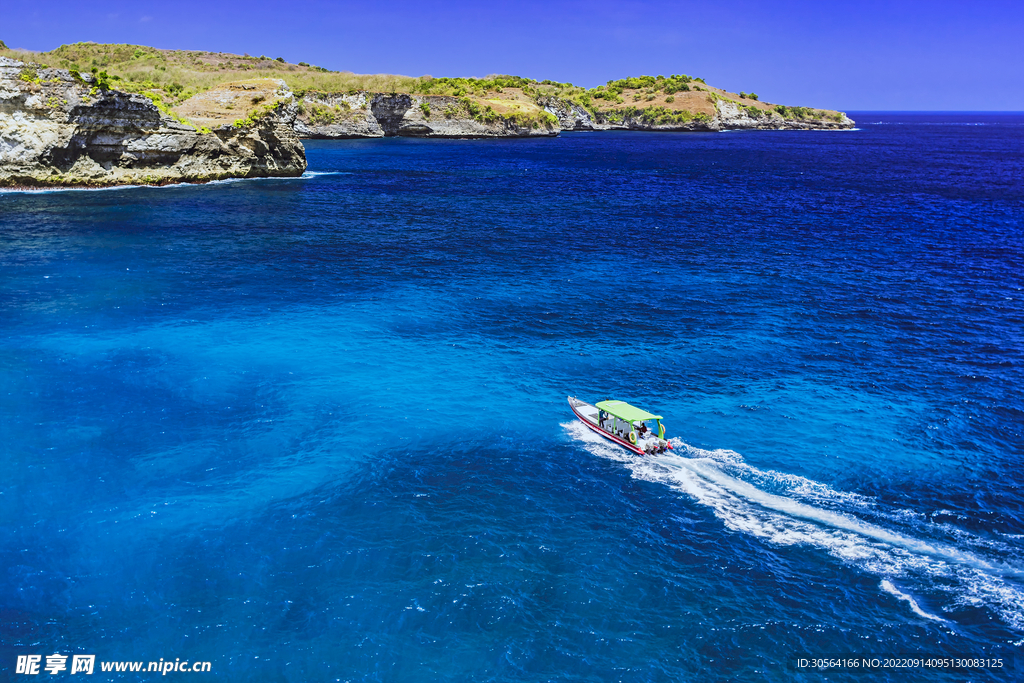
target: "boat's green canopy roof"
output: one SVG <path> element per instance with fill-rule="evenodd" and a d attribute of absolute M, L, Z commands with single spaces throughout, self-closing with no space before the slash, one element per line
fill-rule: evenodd
<path fill-rule="evenodd" d="M 628 422 L 642 421 L 652 419 L 661 420 L 662 416 L 649 413 L 641 409 L 622 401 L 613 400 L 597 402 L 596 407 L 618 418 Z"/>

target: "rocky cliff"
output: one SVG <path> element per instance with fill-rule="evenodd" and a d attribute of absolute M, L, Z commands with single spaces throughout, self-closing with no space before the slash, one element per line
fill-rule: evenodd
<path fill-rule="evenodd" d="M 611 127 L 597 122 L 593 114 L 581 105 L 570 100 L 554 97 L 549 97 L 542 100 L 541 103 L 546 111 L 556 117 L 560 130 L 567 131 L 583 131 L 606 130 Z"/>
<path fill-rule="evenodd" d="M 596 107 L 588 108 L 573 100 L 556 97 L 540 97 L 532 109 L 504 107 L 499 111 L 500 102 L 519 104 L 509 100 L 483 100 L 496 105 L 488 105 L 463 97 L 358 92 L 353 94 L 307 93 L 301 100 L 294 128 L 300 137 L 325 139 L 372 138 L 389 136 L 454 138 L 519 137 L 553 136 L 565 131 L 635 130 L 669 132 L 673 131 L 772 130 L 829 130 L 853 128 L 854 122 L 839 112 L 783 107 L 752 101 L 748 104 L 704 91 L 679 95 L 688 100 L 683 108 L 670 108 L 658 103 L 648 106 L 622 106 L 600 109 Z"/>
<path fill-rule="evenodd" d="M 468 98 L 441 96 L 358 92 L 354 94 L 307 93 L 302 99 L 295 128 L 299 136 L 313 138 L 433 137 L 438 138 L 540 137 L 557 135 L 560 130 L 556 118 L 547 115 L 536 106 L 527 109 L 521 105 L 483 104 Z"/>
<path fill-rule="evenodd" d="M 235 177 L 299 176 L 306 167 L 304 150 L 294 131 L 295 106 L 284 97 L 259 115 L 234 124 L 224 124 L 212 129 L 185 122 L 144 95 L 119 92 L 101 79 L 60 69 L 42 68 L 0 56 L 0 186 L 104 186 L 124 184 L 161 184 L 173 182 L 196 182 Z"/>
<path fill-rule="evenodd" d="M 670 110 L 662 106 L 628 107 L 591 111 L 573 101 L 556 98 L 548 98 L 542 102 L 546 111 L 557 117 L 560 131 L 636 130 L 665 132 L 743 130 L 838 130 L 851 128 L 856 124 L 844 114 L 797 108 L 745 105 L 729 99 L 706 96 L 705 106 L 681 110 Z"/>
<path fill-rule="evenodd" d="M 312 93 L 305 96 L 298 106 L 298 115 L 295 122 L 295 132 L 303 138 L 326 139 L 367 138 L 383 137 L 386 133 L 374 115 L 372 109 L 373 94 L 358 92 L 351 94 L 334 94 Z"/>

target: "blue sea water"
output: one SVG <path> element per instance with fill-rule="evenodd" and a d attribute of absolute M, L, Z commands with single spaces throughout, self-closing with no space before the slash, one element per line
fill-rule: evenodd
<path fill-rule="evenodd" d="M 249 180 L 180 187 L 0 194 L 0 671 L 14 680 L 17 655 L 94 654 L 99 661 L 209 660 L 209 674 L 169 673 L 170 678 L 227 681 L 543 681 L 866 680 L 864 672 L 821 673 L 797 668 L 796 658 L 838 654 L 1004 657 L 1002 671 L 876 670 L 870 680 L 1022 680 L 1024 636 L 1024 115 L 863 113 L 855 131 L 697 134 L 583 133 L 542 140 L 474 141 L 388 140 L 306 142 L 310 170 L 300 179 Z M 593 401 L 615 396 L 663 414 L 675 451 L 641 459 L 593 437 L 572 420 L 569 394 Z M 101 673 L 100 680 L 153 680 L 155 673 Z"/>

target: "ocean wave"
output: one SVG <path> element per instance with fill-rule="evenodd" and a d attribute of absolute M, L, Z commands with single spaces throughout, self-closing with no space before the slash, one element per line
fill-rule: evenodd
<path fill-rule="evenodd" d="M 286 181 L 302 180 L 325 175 L 334 175 L 351 174 L 351 172 L 336 171 L 328 172 L 312 172 L 306 171 L 301 176 L 293 177 L 249 177 L 229 178 L 195 182 L 188 181 L 170 182 L 158 185 L 152 184 L 126 184 L 98 187 L 73 186 L 69 187 L 0 187 L 0 194 L 45 194 L 75 192 L 105 192 L 144 189 L 163 190 L 222 185 L 226 184 L 247 182 Z"/>
<path fill-rule="evenodd" d="M 622 463 L 637 479 L 662 484 L 685 494 L 710 510 L 729 529 L 780 546 L 800 545 L 818 548 L 847 564 L 882 578 L 881 589 L 907 603 L 915 614 L 931 620 L 945 620 L 922 609 L 917 601 L 895 588 L 894 578 L 917 584 L 918 590 L 940 598 L 944 612 L 966 606 L 991 608 L 1011 628 L 1024 632 L 1024 588 L 1014 580 L 1024 576 L 1022 568 L 1004 558 L 1020 556 L 1016 549 L 999 541 L 979 537 L 963 530 L 951 535 L 949 524 L 932 524 L 918 511 L 887 508 L 873 498 L 833 489 L 822 483 L 792 474 L 754 468 L 735 451 L 699 449 L 673 438 L 674 452 L 660 456 L 636 456 L 607 442 L 578 422 L 563 424 L 569 435 L 593 455 Z M 912 533 L 897 527 L 896 520 L 908 520 Z"/>
<path fill-rule="evenodd" d="M 348 171 L 310 171 L 306 170 L 299 178 L 304 179 L 325 176 L 350 175 L 354 175 L 354 172 Z"/>

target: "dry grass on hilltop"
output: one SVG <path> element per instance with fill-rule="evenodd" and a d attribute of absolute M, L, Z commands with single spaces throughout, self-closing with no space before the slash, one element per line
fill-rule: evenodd
<path fill-rule="evenodd" d="M 146 90 L 160 90 L 166 100 L 176 104 L 222 83 L 259 78 L 281 78 L 295 91 L 317 90 L 327 92 L 343 92 L 365 90 L 380 92 L 410 92 L 421 79 L 395 75 L 360 75 L 347 72 L 333 72 L 303 63 L 291 64 L 279 59 L 203 51 L 166 50 L 144 46 L 119 44 L 75 43 L 47 52 L 34 52 L 0 49 L 0 54 L 27 62 L 35 62 L 45 66 L 75 70 L 81 72 L 104 71 L 109 75 L 112 86 L 131 92 Z"/>

